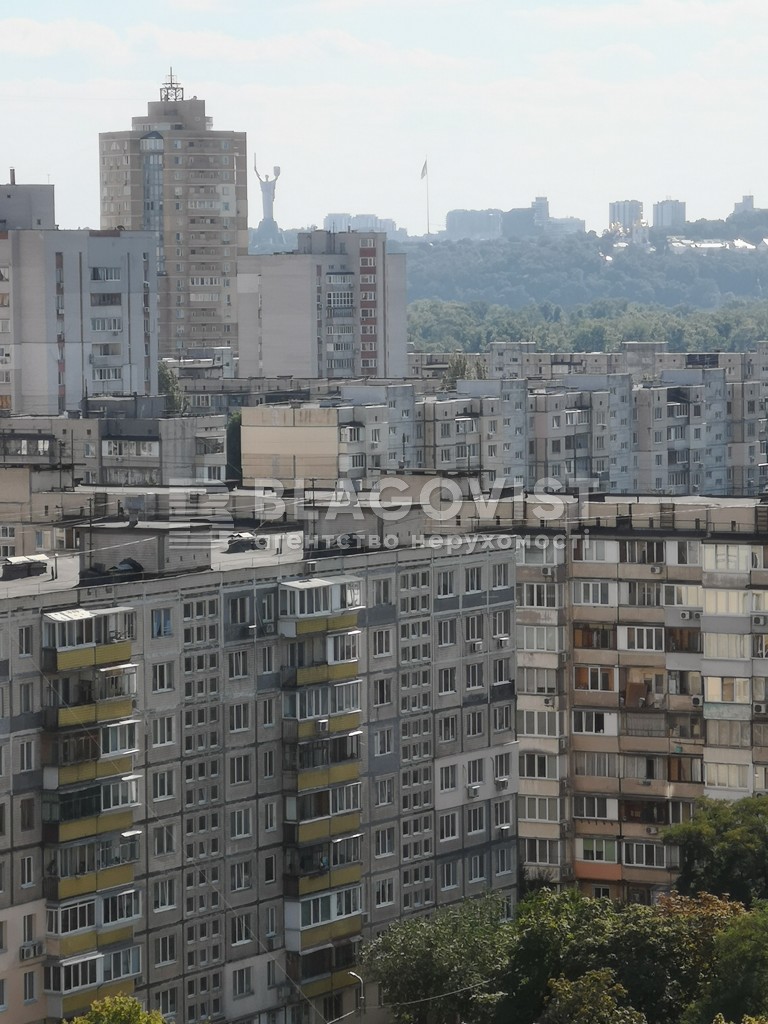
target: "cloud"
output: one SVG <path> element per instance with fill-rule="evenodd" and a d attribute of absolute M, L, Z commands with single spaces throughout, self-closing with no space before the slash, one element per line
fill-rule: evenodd
<path fill-rule="evenodd" d="M 73 19 L 61 19 L 48 22 L 17 18 L 0 19 L 0 36 L 4 58 L 10 56 L 39 58 L 52 56 L 56 54 L 83 51 L 91 56 L 104 57 L 115 63 L 128 57 L 129 51 L 117 32 L 93 21 L 84 21 Z"/>

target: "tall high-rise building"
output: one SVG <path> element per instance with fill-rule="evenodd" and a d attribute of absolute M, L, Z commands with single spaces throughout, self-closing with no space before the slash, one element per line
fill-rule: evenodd
<path fill-rule="evenodd" d="M 184 91 L 171 71 L 160 91 L 160 101 L 149 102 L 147 114 L 133 118 L 131 130 L 100 133 L 101 227 L 151 230 L 156 233 L 159 280 L 158 319 L 160 354 L 172 355 L 198 345 L 225 344 L 237 351 L 238 329 L 236 277 L 238 256 L 247 252 L 247 204 L 246 135 L 242 132 L 212 130 L 212 119 L 206 116 L 204 99 L 184 99 Z"/>
<path fill-rule="evenodd" d="M 624 231 L 628 232 L 643 219 L 643 202 L 636 200 L 623 200 L 609 203 L 609 228 L 613 229 L 617 224 Z"/>
<path fill-rule="evenodd" d="M 678 229 L 683 228 L 686 222 L 686 204 L 682 201 L 670 199 L 666 199 L 654 204 L 653 209 L 653 228 L 661 228 Z"/>

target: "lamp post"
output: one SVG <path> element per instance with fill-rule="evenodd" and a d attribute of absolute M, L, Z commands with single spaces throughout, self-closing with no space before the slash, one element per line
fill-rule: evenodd
<path fill-rule="evenodd" d="M 348 974 L 358 982 L 360 986 L 360 997 L 358 1009 L 358 1014 L 362 1016 L 365 1014 L 365 983 L 362 977 L 354 971 L 348 971 Z"/>

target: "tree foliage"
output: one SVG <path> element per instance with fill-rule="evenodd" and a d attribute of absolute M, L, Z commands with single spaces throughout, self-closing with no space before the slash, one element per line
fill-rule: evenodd
<path fill-rule="evenodd" d="M 664 841 L 680 847 L 681 869 L 677 882 L 677 890 L 688 895 L 706 891 L 719 895 L 729 895 L 749 906 L 756 900 L 768 898 L 768 795 L 748 797 L 734 802 L 703 798 L 698 803 L 692 820 L 672 827 L 665 831 Z"/>
<path fill-rule="evenodd" d="M 560 238 L 544 237 L 532 240 L 498 239 L 487 241 L 445 241 L 407 245 L 408 300 L 437 299 L 448 302 L 497 304 L 515 309 L 547 302 L 569 309 L 604 299 L 672 308 L 680 305 L 713 310 L 734 299 L 756 300 L 762 296 L 762 284 L 768 273 L 768 252 L 701 251 L 671 252 L 663 236 L 656 237 L 653 252 L 636 246 L 615 250 L 593 232 Z M 768 235 L 768 217 L 751 233 L 734 222 L 718 233 L 725 239 L 744 238 L 755 243 Z M 692 238 L 713 237 L 703 228 L 689 225 Z"/>
<path fill-rule="evenodd" d="M 74 1019 L 71 1024 L 165 1024 L 165 1019 L 159 1011 L 147 1011 L 138 1000 L 131 996 L 120 994 L 94 1002 L 87 1013 Z"/>
<path fill-rule="evenodd" d="M 736 918 L 715 937 L 712 959 L 702 993 L 693 1003 L 683 1017 L 684 1024 L 708 1024 L 716 1014 L 735 1020 L 751 1015 L 768 1016 L 768 903 L 759 903 L 747 914 Z"/>
<path fill-rule="evenodd" d="M 540 1019 L 540 1024 L 646 1024 L 646 1016 L 626 1004 L 627 990 L 616 982 L 614 972 L 607 968 L 587 972 L 573 982 L 563 977 L 549 982 L 550 994 L 545 1010 Z"/>
<path fill-rule="evenodd" d="M 703 311 L 684 306 L 669 309 L 622 300 L 603 299 L 571 309 L 546 301 L 516 309 L 479 302 L 466 303 L 423 300 L 412 302 L 408 309 L 409 341 L 421 351 L 484 351 L 491 341 L 530 341 L 541 351 L 617 351 L 625 341 L 665 341 L 671 351 L 714 351 L 743 350 L 768 337 L 768 301 L 732 301 L 714 311 Z"/>
<path fill-rule="evenodd" d="M 458 1020 L 479 1024 L 492 1021 L 495 1006 L 501 994 L 501 981 L 507 961 L 512 927 L 502 922 L 502 902 L 491 895 L 438 910 L 429 918 L 421 917 L 399 921 L 365 947 L 362 958 L 362 970 L 367 980 L 379 982 L 391 1017 L 399 1024 L 434 1024 L 438 1022 Z"/>
<path fill-rule="evenodd" d="M 177 375 L 164 359 L 158 362 L 158 394 L 166 396 L 166 413 L 173 415 L 181 415 L 187 411 L 188 405 L 187 399 L 181 386 Z"/>

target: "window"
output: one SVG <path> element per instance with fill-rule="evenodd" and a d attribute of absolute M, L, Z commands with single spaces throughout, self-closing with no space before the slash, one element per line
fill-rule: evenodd
<path fill-rule="evenodd" d="M 232 945 L 243 944 L 252 941 L 253 935 L 251 927 L 251 913 L 244 913 L 236 914 L 231 918 L 230 925 L 230 935 Z"/>
<path fill-rule="evenodd" d="M 264 830 L 268 832 L 275 831 L 277 826 L 276 803 L 273 801 L 269 801 L 264 804 Z"/>
<path fill-rule="evenodd" d="M 470 855 L 469 861 L 468 882 L 478 882 L 486 879 L 485 854 L 481 853 Z"/>
<path fill-rule="evenodd" d="M 156 938 L 154 944 L 155 966 L 159 966 L 176 961 L 176 940 L 173 934 L 161 936 Z"/>
<path fill-rule="evenodd" d="M 493 589 L 501 589 L 509 586 L 509 566 L 507 562 L 493 564 L 492 572 L 492 585 Z"/>
<path fill-rule="evenodd" d="M 165 825 L 154 828 L 153 833 L 153 853 L 157 856 L 175 852 L 175 833 L 173 825 Z"/>
<path fill-rule="evenodd" d="M 268 749 L 263 752 L 262 765 L 262 774 L 264 778 L 273 778 L 275 773 L 275 754 L 272 749 Z"/>
<path fill-rule="evenodd" d="M 392 753 L 393 747 L 393 729 L 389 727 L 377 730 L 374 734 L 374 755 L 380 756 Z"/>
<path fill-rule="evenodd" d="M 373 585 L 373 605 L 388 605 L 392 603 L 392 582 L 390 578 L 384 579 L 374 580 Z"/>
<path fill-rule="evenodd" d="M 392 681 L 390 677 L 376 679 L 373 681 L 374 701 L 374 706 L 384 706 L 392 703 Z"/>
<path fill-rule="evenodd" d="M 374 893 L 375 905 L 377 908 L 394 904 L 394 880 L 391 876 L 387 878 L 378 880 L 375 885 Z"/>
<path fill-rule="evenodd" d="M 478 566 L 465 569 L 465 591 L 468 593 L 478 592 L 482 590 L 482 568 Z"/>
<path fill-rule="evenodd" d="M 576 689 L 603 691 L 614 691 L 614 669 L 608 667 L 579 665 L 574 668 L 574 685 Z"/>
<path fill-rule="evenodd" d="M 348 634 L 335 635 L 328 638 L 329 650 L 328 659 L 330 663 L 334 664 L 357 660 L 358 656 L 358 633 L 346 633 Z"/>
<path fill-rule="evenodd" d="M 26 772 L 34 770 L 34 740 L 22 740 L 19 744 L 19 772 Z"/>
<path fill-rule="evenodd" d="M 242 998 L 252 993 L 252 967 L 248 966 L 233 970 L 232 979 L 232 992 L 233 998 Z"/>
<path fill-rule="evenodd" d="M 241 808 L 230 812 L 230 838 L 237 839 L 247 837 L 251 835 L 251 812 L 250 808 Z"/>
<path fill-rule="evenodd" d="M 454 577 L 454 572 L 451 570 L 444 570 L 437 573 L 437 598 L 453 596 L 455 592 Z"/>
<path fill-rule="evenodd" d="M 467 766 L 467 781 L 469 785 L 482 785 L 485 780 L 485 764 L 483 758 L 479 758 L 468 761 Z"/>
<path fill-rule="evenodd" d="M 174 774 L 172 770 L 160 770 L 152 773 L 152 796 L 154 801 L 169 799 L 174 795 Z"/>
<path fill-rule="evenodd" d="M 383 657 L 392 654 L 392 634 L 390 628 L 385 629 L 378 629 L 373 632 L 372 642 L 373 652 L 373 657 Z"/>
<path fill-rule="evenodd" d="M 138 917 L 141 911 L 140 896 L 136 890 L 131 890 L 104 898 L 102 905 L 102 920 L 104 924 L 112 924 Z"/>
<path fill-rule="evenodd" d="M 20 657 L 32 656 L 32 626 L 25 626 L 18 629 L 18 653 Z"/>
<path fill-rule="evenodd" d="M 450 765 L 445 765 L 440 767 L 440 791 L 443 792 L 457 789 L 457 767 L 455 763 Z"/>
<path fill-rule="evenodd" d="M 617 863 L 617 843 L 615 839 L 609 838 L 585 838 L 577 841 L 577 848 L 576 852 L 577 858 L 586 861 L 613 863 Z"/>
<path fill-rule="evenodd" d="M 248 730 L 250 722 L 250 707 L 248 703 L 238 703 L 230 706 L 229 711 L 229 727 L 231 732 L 236 732 Z"/>
<path fill-rule="evenodd" d="M 152 742 L 153 746 L 158 746 L 172 744 L 174 741 L 174 718 L 169 716 L 152 719 Z"/>
<path fill-rule="evenodd" d="M 230 785 L 235 785 L 249 782 L 251 775 L 251 768 L 250 755 L 245 754 L 232 757 L 229 762 L 229 779 Z"/>
<path fill-rule="evenodd" d="M 452 645 L 456 643 L 456 618 L 438 620 L 437 624 L 438 638 L 438 646 L 444 646 Z"/>
<path fill-rule="evenodd" d="M 228 675 L 229 679 L 244 678 L 248 676 L 248 652 L 243 650 L 228 653 Z"/>
<path fill-rule="evenodd" d="M 20 860 L 20 878 L 22 887 L 28 887 L 34 885 L 34 864 L 32 856 L 23 856 Z"/>
<path fill-rule="evenodd" d="M 172 662 L 167 662 L 152 665 L 152 691 L 156 693 L 159 692 L 165 692 L 173 690 L 173 672 L 174 666 Z"/>
<path fill-rule="evenodd" d="M 438 742 L 452 742 L 456 740 L 457 736 L 457 715 L 447 715 L 438 718 Z"/>
<path fill-rule="evenodd" d="M 453 811 L 439 816 L 439 837 L 440 841 L 447 841 L 458 838 L 458 823 L 457 812 Z"/>
<path fill-rule="evenodd" d="M 471 711 L 466 714 L 465 721 L 465 729 L 467 737 L 476 737 L 484 734 L 484 717 L 482 711 Z"/>
<path fill-rule="evenodd" d="M 526 753 L 519 756 L 519 769 L 521 778 L 557 778 L 557 774 L 556 757 L 549 755 L 530 753 Z"/>
<path fill-rule="evenodd" d="M 391 777 L 377 780 L 375 784 L 375 806 L 381 806 L 391 805 L 394 801 L 394 779 Z"/>
<path fill-rule="evenodd" d="M 27 797 L 20 800 L 20 826 L 22 831 L 28 831 L 35 828 L 35 797 Z"/>
<path fill-rule="evenodd" d="M 23 996 L 24 1002 L 30 1002 L 35 1000 L 36 996 L 35 971 L 26 971 L 23 975 Z M 96 967 L 96 960 L 85 961 L 91 964 Z M 94 982 L 95 984 L 95 975 Z"/>
<path fill-rule="evenodd" d="M 155 912 L 160 912 L 176 907 L 176 902 L 175 898 L 176 892 L 175 879 L 171 878 L 167 878 L 153 883 L 153 908 Z"/>
<path fill-rule="evenodd" d="M 394 855 L 395 849 L 395 832 L 394 827 L 377 828 L 374 833 L 374 853 L 375 857 L 381 857 Z"/>
<path fill-rule="evenodd" d="M 438 694 L 456 693 L 456 670 L 454 666 L 448 668 L 442 668 L 438 670 Z"/>
<path fill-rule="evenodd" d="M 244 860 L 235 863 L 230 866 L 230 891 L 235 892 L 250 889 L 252 882 L 251 864 L 250 860 Z"/>
<path fill-rule="evenodd" d="M 173 635 L 171 608 L 158 608 L 151 611 L 151 634 L 152 638 L 168 637 Z"/>
<path fill-rule="evenodd" d="M 480 833 L 485 831 L 485 807 L 482 805 L 467 808 L 467 834 Z"/>

